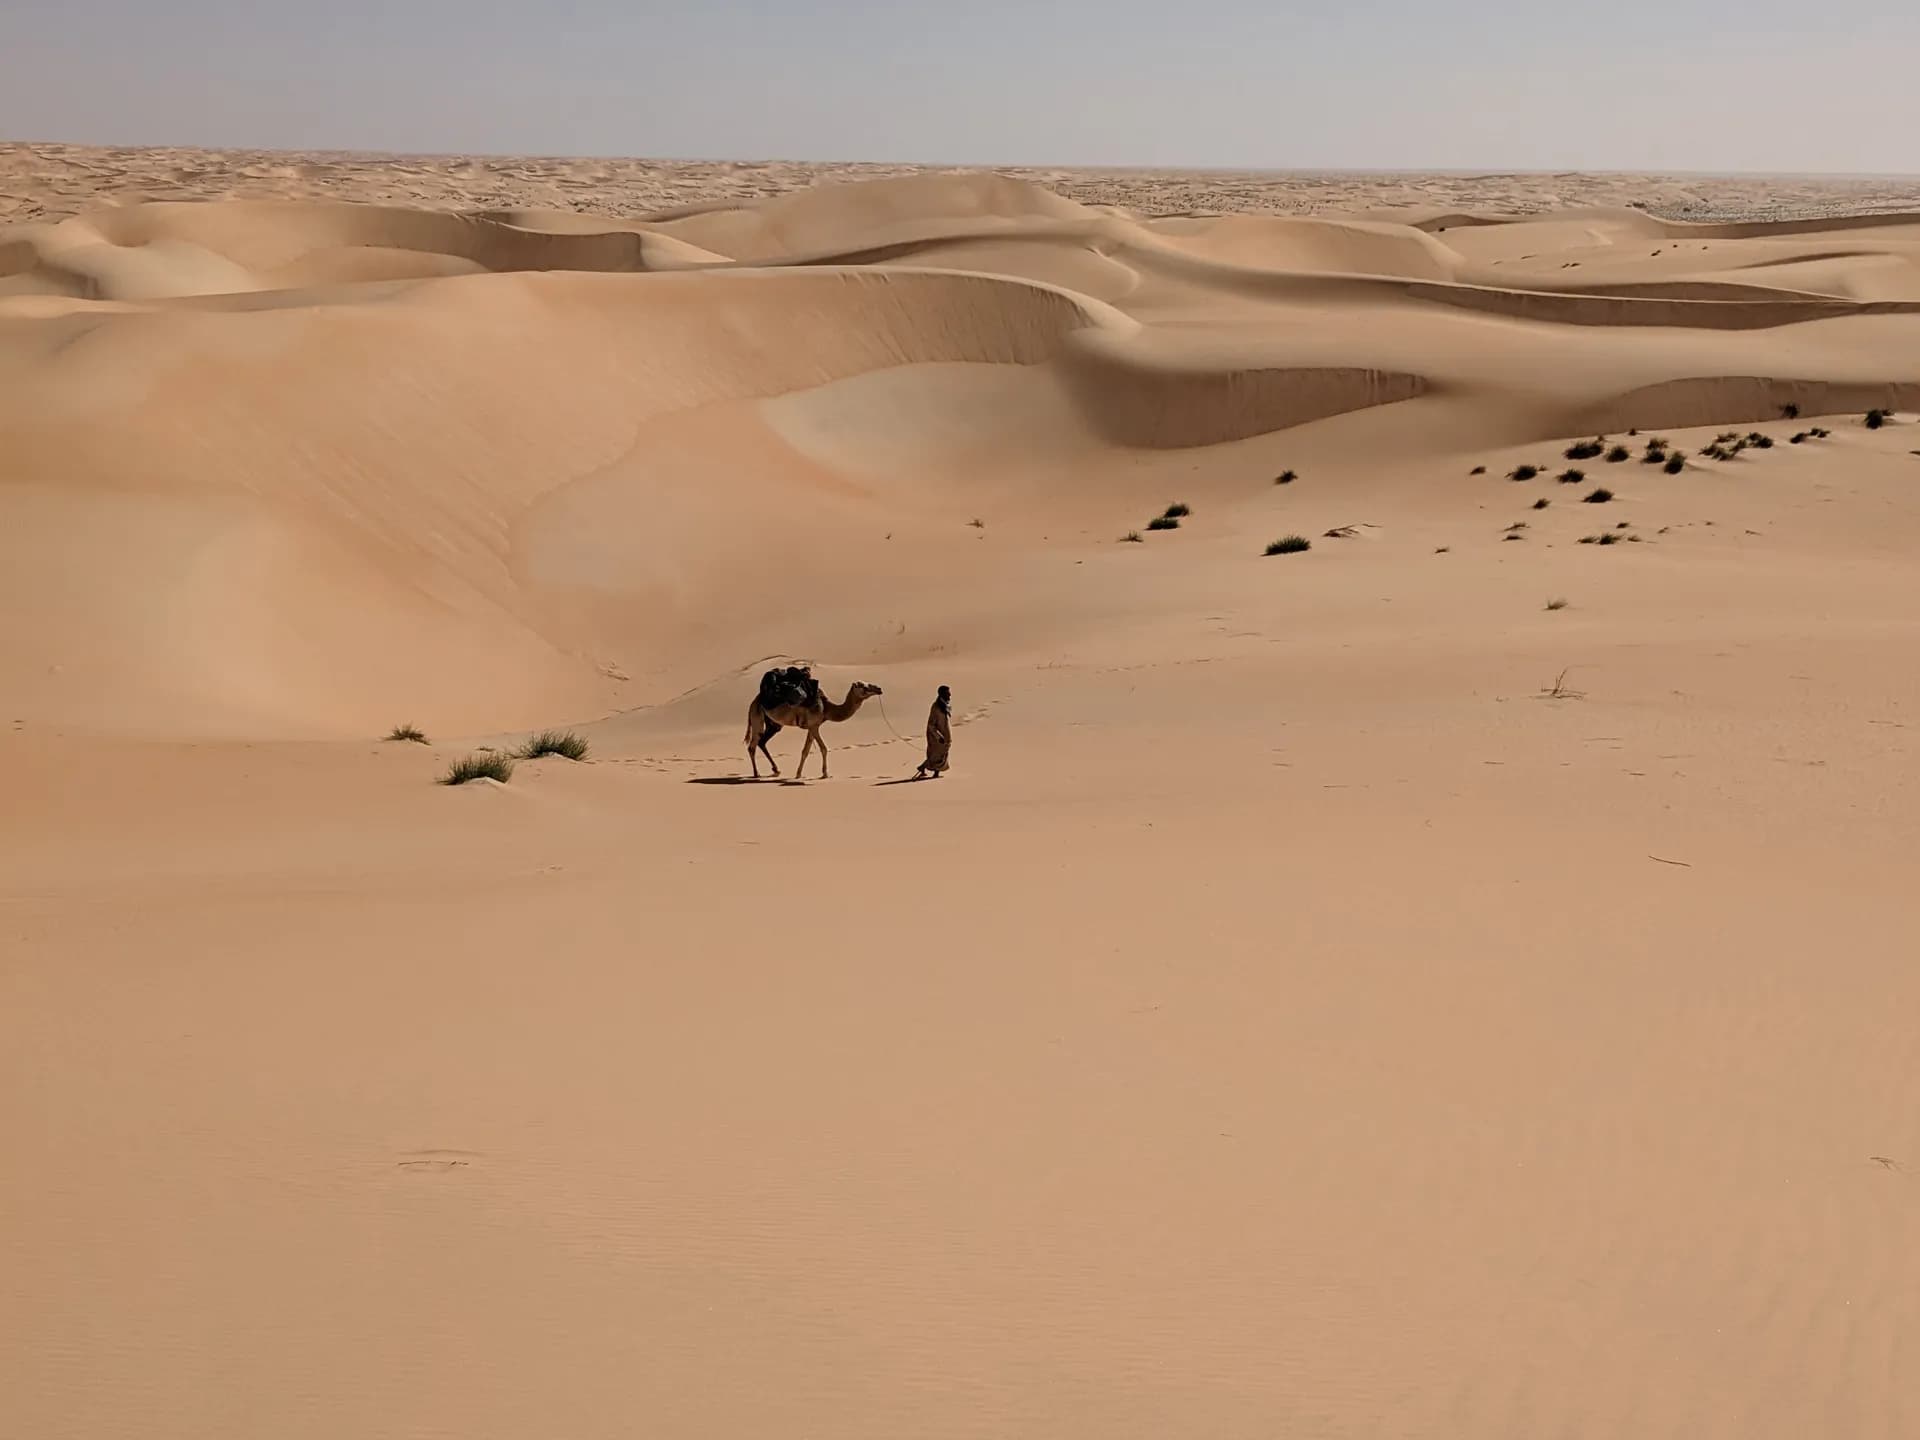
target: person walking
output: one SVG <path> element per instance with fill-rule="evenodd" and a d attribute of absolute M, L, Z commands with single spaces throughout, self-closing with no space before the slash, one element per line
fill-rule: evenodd
<path fill-rule="evenodd" d="M 916 772 L 915 778 L 937 778 L 948 769 L 951 740 L 951 694 L 948 686 L 941 684 L 929 712 L 926 730 L 926 756 Z"/>

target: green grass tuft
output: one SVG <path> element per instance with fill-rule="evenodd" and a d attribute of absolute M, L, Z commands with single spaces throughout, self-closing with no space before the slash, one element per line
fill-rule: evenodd
<path fill-rule="evenodd" d="M 531 759 L 554 755 L 575 761 L 585 760 L 589 748 L 587 740 L 573 731 L 545 730 L 532 736 L 517 751 L 520 758 Z"/>
<path fill-rule="evenodd" d="M 453 763 L 437 783 L 450 786 L 456 786 L 480 779 L 490 779 L 504 784 L 509 781 L 515 767 L 513 757 L 497 752 L 483 752 L 469 755 Z"/>
<path fill-rule="evenodd" d="M 411 742 L 424 744 L 428 743 L 427 736 L 413 724 L 404 724 L 395 726 L 384 739 L 391 742 Z"/>

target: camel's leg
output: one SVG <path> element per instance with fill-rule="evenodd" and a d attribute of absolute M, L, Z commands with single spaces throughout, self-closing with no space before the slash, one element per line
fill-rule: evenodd
<path fill-rule="evenodd" d="M 814 745 L 815 735 L 812 730 L 808 729 L 801 754 L 796 764 L 795 773 L 796 780 L 804 780 L 804 770 L 805 762 Z"/>
<path fill-rule="evenodd" d="M 819 749 L 821 765 L 821 778 L 828 778 L 827 759 L 827 748 L 824 742 L 824 738 L 816 733 L 815 739 Z"/>
<path fill-rule="evenodd" d="M 774 777 L 778 777 L 780 772 L 776 761 L 767 748 L 767 737 L 763 736 L 760 745 L 761 753 L 765 754 L 771 768 L 771 772 Z"/>

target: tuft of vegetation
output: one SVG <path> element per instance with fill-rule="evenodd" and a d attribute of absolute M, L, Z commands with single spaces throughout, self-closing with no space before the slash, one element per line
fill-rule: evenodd
<path fill-rule="evenodd" d="M 1718 445 L 1727 445 L 1740 438 L 1737 431 L 1726 431 L 1716 435 L 1714 443 Z"/>
<path fill-rule="evenodd" d="M 1143 537 L 1139 531 L 1131 531 L 1121 537 L 1121 543 L 1143 543 Z"/>
<path fill-rule="evenodd" d="M 1804 443 L 1809 437 L 1808 432 L 1802 431 L 1796 433 L 1790 437 L 1788 443 L 1796 445 Z"/>
<path fill-rule="evenodd" d="M 1557 611 L 1567 608 L 1569 603 L 1565 597 L 1554 597 L 1547 601 L 1545 607 L 1546 611 Z"/>
<path fill-rule="evenodd" d="M 1700 453 L 1702 457 L 1719 461 L 1730 460 L 1734 453 L 1721 443 L 1717 441 L 1704 447 Z"/>
<path fill-rule="evenodd" d="M 1605 458 L 1608 463 L 1622 463 L 1630 458 L 1631 452 L 1625 445 L 1615 444 L 1606 454 Z"/>
<path fill-rule="evenodd" d="M 1543 496 L 1537 499 L 1533 503 L 1532 508 L 1537 511 L 1547 508 L 1551 503 L 1549 499 Z"/>
<path fill-rule="evenodd" d="M 394 727 L 384 739 L 390 742 L 410 742 L 424 744 L 428 743 L 428 737 L 413 724 L 402 724 Z"/>
<path fill-rule="evenodd" d="M 977 517 L 968 521 L 971 528 L 984 529 L 984 521 Z"/>
<path fill-rule="evenodd" d="M 452 763 L 447 771 L 437 782 L 443 785 L 456 786 L 480 779 L 489 779 L 503 784 L 509 781 L 516 765 L 512 757 L 496 752 L 483 752 L 469 755 Z"/>
<path fill-rule="evenodd" d="M 1668 457 L 1663 468 L 1667 474 L 1679 474 L 1686 468 L 1686 458 L 1683 452 L 1675 452 Z"/>
<path fill-rule="evenodd" d="M 1762 449 L 1771 448 L 1775 443 L 1772 437 L 1760 432 L 1749 432 L 1744 439 L 1744 443 L 1753 447 Z"/>
<path fill-rule="evenodd" d="M 1811 438 L 1828 438 L 1831 433 L 1827 428 L 1817 427 L 1811 427 L 1808 433 Z"/>
<path fill-rule="evenodd" d="M 1450 553 L 1451 546 L 1436 546 L 1433 553 L 1438 554 Z"/>
<path fill-rule="evenodd" d="M 546 730 L 531 736 L 517 752 L 520 758 L 533 759 L 553 754 L 573 761 L 586 759 L 589 747 L 586 739 L 572 731 Z"/>
<path fill-rule="evenodd" d="M 1292 484 L 1298 477 L 1295 471 L 1289 469 L 1284 471 L 1275 478 L 1275 484 L 1280 485 Z M 1483 473 L 1485 467 L 1481 467 L 1473 473 Z"/>
<path fill-rule="evenodd" d="M 1190 507 L 1184 503 L 1175 503 L 1168 506 L 1163 513 L 1163 518 L 1178 519 L 1191 515 Z"/>
<path fill-rule="evenodd" d="M 1521 464 L 1509 473 L 1508 478 L 1514 481 L 1529 481 L 1539 475 L 1540 471 L 1538 467 L 1532 464 Z"/>
<path fill-rule="evenodd" d="M 1311 541 L 1304 537 L 1296 534 L 1287 536 L 1269 543 L 1263 552 L 1265 556 L 1283 555 L 1304 552 L 1311 548 Z"/>
<path fill-rule="evenodd" d="M 1583 482 L 1586 478 L 1586 473 L 1582 470 L 1575 468 L 1570 468 L 1560 474 L 1557 478 L 1560 484 L 1577 484 Z"/>
<path fill-rule="evenodd" d="M 1169 531 L 1179 528 L 1179 519 L 1163 515 L 1149 521 L 1146 528 L 1149 532 L 1162 531 Z"/>
<path fill-rule="evenodd" d="M 1779 407 L 1782 418 L 1790 420 L 1799 418 L 1800 408 L 1797 403 L 1788 402 Z"/>
<path fill-rule="evenodd" d="M 1605 487 L 1597 487 L 1582 497 L 1582 503 L 1593 504 L 1607 503 L 1614 499 L 1614 492 Z"/>
<path fill-rule="evenodd" d="M 1528 529 L 1528 522 L 1520 521 L 1509 525 L 1505 529 L 1506 533 L 1510 534 Z"/>
<path fill-rule="evenodd" d="M 1567 448 L 1564 453 L 1565 459 L 1578 460 L 1590 459 L 1601 455 L 1606 448 L 1604 436 L 1597 436 L 1591 440 L 1579 442 Z"/>
<path fill-rule="evenodd" d="M 1486 465 L 1477 465 L 1469 472 L 1471 476 L 1478 476 L 1486 473 Z M 1285 483 L 1283 480 L 1275 483 Z"/>
<path fill-rule="evenodd" d="M 1877 408 L 1867 411 L 1863 420 L 1867 429 L 1877 429 L 1882 427 L 1890 416 L 1890 412 L 1884 409 Z"/>

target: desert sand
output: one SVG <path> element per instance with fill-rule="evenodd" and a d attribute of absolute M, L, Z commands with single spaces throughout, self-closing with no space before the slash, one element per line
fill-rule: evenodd
<path fill-rule="evenodd" d="M 422 162 L 12 148 L 0 267 L 0 1420 L 9 1435 L 60 1437 L 1270 1436 L 1762 1440 L 1920 1433 L 1920 935 L 1911 877 L 1920 841 L 1920 201 L 1899 213 L 1899 188 L 1571 177 L 1279 180 L 654 166 L 644 193 L 608 163 Z M 789 657 L 885 694 L 826 731 L 832 779 L 748 784 L 741 726 L 760 669 Z M 509 783 L 434 784 L 452 760 L 553 725 L 578 730 L 589 758 L 522 761 Z M 926 703 L 954 689 L 954 770 L 910 785 Z M 1600 435 L 1632 458 L 1563 454 Z"/>

